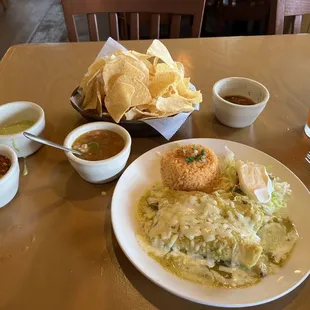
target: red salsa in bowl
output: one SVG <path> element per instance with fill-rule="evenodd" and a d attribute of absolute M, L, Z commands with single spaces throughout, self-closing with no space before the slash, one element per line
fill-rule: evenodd
<path fill-rule="evenodd" d="M 6 156 L 0 154 L 0 179 L 7 173 L 11 166 L 11 162 L 9 158 Z"/>

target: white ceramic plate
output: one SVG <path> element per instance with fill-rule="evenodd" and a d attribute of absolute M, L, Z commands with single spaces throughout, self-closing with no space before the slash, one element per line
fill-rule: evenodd
<path fill-rule="evenodd" d="M 308 190 L 298 178 L 285 166 L 267 154 L 245 145 L 229 141 L 213 139 L 190 139 L 176 142 L 184 144 L 201 144 L 213 149 L 217 155 L 223 154 L 225 145 L 234 152 L 236 159 L 247 160 L 260 164 L 273 166 L 272 173 L 291 184 L 293 194 L 288 205 L 288 213 L 291 219 L 295 222 L 300 238 L 291 257 L 285 266 L 279 270 L 277 274 L 268 276 L 259 283 L 251 287 L 234 289 L 218 288 L 212 288 L 200 285 L 181 279 L 165 270 L 162 266 L 146 254 L 140 247 L 136 238 L 137 221 L 136 216 L 136 207 L 140 197 L 155 183 L 160 181 L 160 158 L 156 152 L 165 152 L 176 146 L 175 142 L 166 144 L 153 149 L 141 156 L 130 165 L 120 178 L 115 189 L 112 201 L 112 221 L 115 234 L 120 245 L 126 255 L 136 268 L 156 284 L 176 295 L 195 302 L 208 305 L 224 307 L 242 307 L 256 305 L 272 301 L 290 292 L 305 280 L 309 274 L 310 264 L 310 229 L 309 225 L 310 211 L 310 195 Z"/>

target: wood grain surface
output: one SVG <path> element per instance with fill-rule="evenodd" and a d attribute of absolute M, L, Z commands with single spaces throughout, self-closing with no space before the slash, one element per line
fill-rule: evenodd
<path fill-rule="evenodd" d="M 104 185 L 92 185 L 82 180 L 69 164 L 64 153 L 53 148 L 44 147 L 27 159 L 29 174 L 21 177 L 19 191 L 15 199 L 0 211 L 0 309 L 12 310 L 57 309 L 76 310 L 93 309 L 210 309 L 179 298 L 163 290 L 144 277 L 127 259 L 118 245 L 112 231 L 110 213 L 110 204 L 115 182 Z M 240 142 L 252 146 L 269 154 L 286 165 L 310 188 L 310 167 L 303 158 L 310 149 L 310 140 L 303 131 L 310 105 L 309 77 L 310 71 L 310 41 L 308 35 L 282 36 L 164 40 L 174 59 L 184 63 L 186 74 L 197 88 L 202 90 L 204 99 L 199 112 L 194 112 L 173 138 L 175 140 L 195 137 L 218 138 Z M 42 106 L 46 114 L 46 138 L 61 144 L 69 132 L 85 121 L 70 107 L 69 96 L 102 47 L 103 42 L 84 43 L 21 45 L 12 47 L 0 63 L 0 104 L 18 100 L 32 101 Z M 233 129 L 220 124 L 214 117 L 211 97 L 213 84 L 220 79 L 229 76 L 242 76 L 254 79 L 262 83 L 269 89 L 271 97 L 267 107 L 252 126 L 242 129 Z M 257 310 L 308 310 L 309 304 L 310 282 L 305 283 L 288 295 L 274 302 L 250 309 Z M 148 139 L 134 139 L 129 163 L 150 149 L 166 142 L 164 138 L 157 137 Z M 151 41 L 125 41 L 124 46 L 143 53 Z"/>

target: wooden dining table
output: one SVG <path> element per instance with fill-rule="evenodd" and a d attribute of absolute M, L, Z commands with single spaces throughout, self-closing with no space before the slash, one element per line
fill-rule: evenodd
<path fill-rule="evenodd" d="M 43 146 L 38 152 L 27 158 L 28 176 L 21 175 L 18 194 L 11 203 L 0 209 L 0 309 L 12 310 L 101 309 L 212 309 L 177 297 L 154 284 L 144 276 L 129 262 L 116 241 L 111 224 L 111 200 L 116 181 L 101 185 L 94 185 L 83 181 L 70 165 L 64 153 L 56 149 Z M 310 73 L 310 37 L 306 35 L 214 38 L 164 40 L 174 59 L 182 62 L 193 84 L 202 91 L 203 99 L 200 110 L 193 113 L 171 140 L 194 138 L 215 138 L 236 141 L 256 148 L 274 157 L 292 170 L 309 189 L 310 185 L 310 165 L 305 162 L 305 154 L 310 151 L 310 139 L 303 133 L 310 105 L 309 77 Z M 87 43 L 39 44 L 18 45 L 11 47 L 0 62 L 0 104 L 20 100 L 36 102 L 44 109 L 46 120 L 45 137 L 61 144 L 69 132 L 86 121 L 70 106 L 69 97 L 105 42 Z M 230 128 L 221 124 L 214 116 L 212 105 L 212 86 L 218 80 L 230 76 L 239 76 L 251 78 L 260 82 L 268 88 L 271 96 L 265 109 L 252 126 L 241 129 Z M 306 281 L 288 295 L 272 302 L 251 309 L 294 310 L 309 310 L 310 281 Z M 146 138 L 133 138 L 129 164 L 149 149 L 168 142 L 161 136 Z M 151 41 L 123 41 L 123 46 L 144 53 Z M 23 158 L 19 163 L 23 169 Z M 304 206 L 309 207 L 309 200 Z"/>

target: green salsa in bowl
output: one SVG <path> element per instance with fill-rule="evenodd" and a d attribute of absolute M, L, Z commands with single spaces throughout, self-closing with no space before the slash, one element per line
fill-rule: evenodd
<path fill-rule="evenodd" d="M 34 103 L 25 101 L 17 101 L 0 105 L 0 144 L 3 144 L 13 148 L 18 157 L 26 157 L 34 153 L 40 148 L 41 144 L 29 140 L 23 136 L 23 132 L 27 131 L 35 135 L 42 135 L 45 125 L 45 118 L 43 109 L 38 105 Z"/>
<path fill-rule="evenodd" d="M 0 126 L 0 135 L 9 135 L 14 134 L 25 131 L 31 127 L 35 124 L 35 121 L 31 120 L 23 120 L 21 121 L 15 122 Z"/>

